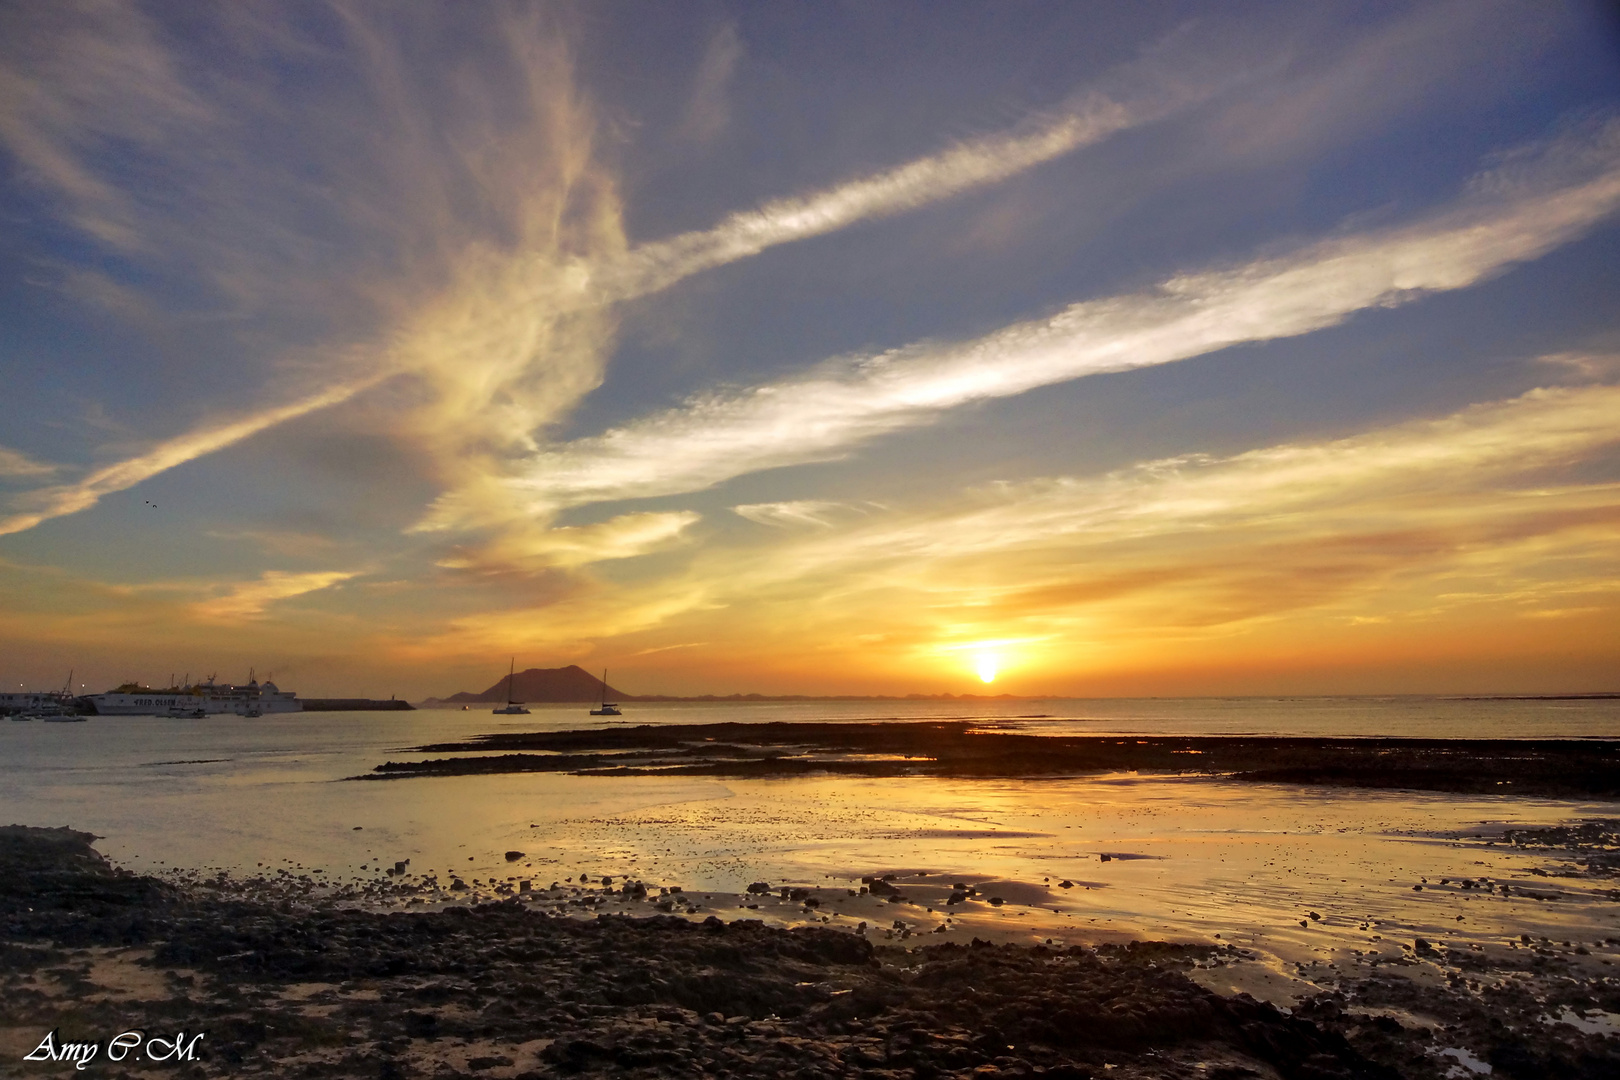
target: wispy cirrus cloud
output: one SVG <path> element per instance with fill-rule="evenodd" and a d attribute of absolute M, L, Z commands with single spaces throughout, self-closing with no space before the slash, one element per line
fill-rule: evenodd
<path fill-rule="evenodd" d="M 40 462 L 19 451 L 0 446 L 0 477 L 36 477 L 49 475 L 57 471 L 61 466 Z"/>
<path fill-rule="evenodd" d="M 257 433 L 303 415 L 347 400 L 380 381 L 380 375 L 350 383 L 330 387 L 296 401 L 204 427 L 159 444 L 145 454 L 94 470 L 75 483 L 37 489 L 14 497 L 10 503 L 15 512 L 0 519 L 0 536 L 25 531 L 46 520 L 85 510 L 109 494 L 124 490 L 176 466 L 234 444 Z"/>
<path fill-rule="evenodd" d="M 925 343 L 873 356 L 831 361 L 802 377 L 693 399 L 686 406 L 538 453 L 494 504 L 542 515 L 572 506 L 701 490 L 750 472 L 839 458 L 878 436 L 931 422 L 948 410 L 1090 375 L 1174 362 L 1235 345 L 1300 335 L 1340 323 L 1357 312 L 1406 304 L 1432 293 L 1465 288 L 1582 235 L 1620 209 L 1620 121 L 1612 120 L 1510 156 L 1505 165 L 1478 178 L 1460 203 L 1409 226 L 1337 237 L 1243 265 L 1175 276 L 1151 291 L 1077 303 L 1047 318 L 1018 323 L 973 342 Z M 420 528 L 437 529 L 479 524 L 489 510 L 453 493 L 442 498 Z"/>
<path fill-rule="evenodd" d="M 600 582 L 536 611 L 508 611 L 493 619 L 462 620 L 430 644 L 449 655 L 493 648 L 502 633 L 537 649 L 619 648 L 645 657 L 698 639 L 732 665 L 815 674 L 803 664 L 848 664 L 852 673 L 880 663 L 933 664 L 955 647 L 1014 641 L 1027 654 L 1114 656 L 1147 649 L 1163 661 L 1178 649 L 1249 634 L 1307 611 L 1340 626 L 1392 620 L 1415 624 L 1475 605 L 1498 605 L 1507 616 L 1556 620 L 1577 609 L 1614 610 L 1620 563 L 1620 489 L 1599 466 L 1620 451 L 1620 385 L 1553 388 L 1337 439 L 1276 445 L 1228 456 L 1192 455 L 1149 461 L 1096 477 L 1055 477 L 991 485 L 930 503 L 890 505 L 859 516 L 823 514 L 811 529 L 763 529 L 692 549 L 685 571 L 617 585 Z"/>
<path fill-rule="evenodd" d="M 961 140 L 933 154 L 808 193 L 774 199 L 728 216 L 713 227 L 638 245 L 617 256 L 580 266 L 582 290 L 596 303 L 628 299 L 658 291 L 695 274 L 758 254 L 770 248 L 831 233 L 857 224 L 910 211 L 1005 180 L 1131 129 L 1150 124 L 1202 103 L 1281 63 L 1275 52 L 1264 61 L 1228 42 L 1216 50 L 1191 27 L 1184 27 L 1151 44 L 1138 58 L 1107 72 L 1054 107 L 1033 113 L 1011 128 Z M 734 62 L 729 38 L 724 30 L 716 39 L 704 69 Z"/>
<path fill-rule="evenodd" d="M 1163 114 L 1168 105 L 1138 106 L 1100 95 L 1088 95 L 1075 105 L 1035 119 L 1012 131 L 964 141 L 940 153 L 810 194 L 774 200 L 730 216 L 712 228 L 640 245 L 622 255 L 587 268 L 589 294 L 597 303 L 628 299 L 659 291 L 697 273 L 755 255 L 769 248 L 833 232 L 861 222 L 904 212 L 1009 178 Z"/>
<path fill-rule="evenodd" d="M 698 67 L 691 92 L 679 128 L 681 135 L 698 143 L 708 142 L 718 136 L 731 122 L 728 89 L 737 66 L 746 51 L 735 24 L 725 23 L 720 26 L 713 35 Z"/>
<path fill-rule="evenodd" d="M 1469 517 L 1501 518 L 1599 506 L 1620 509 L 1620 486 L 1607 481 L 1584 483 L 1543 477 L 1546 470 L 1578 464 L 1620 444 L 1620 428 L 1612 421 L 1620 407 L 1620 385 L 1538 389 L 1514 399 L 1477 405 L 1439 419 L 1416 421 L 1328 442 L 1278 445 L 1226 457 L 1194 455 L 1147 462 L 1093 479 L 1057 478 L 998 485 L 976 492 L 977 507 L 853 526 L 794 547 L 805 555 L 801 570 L 831 559 L 860 563 L 964 558 L 1082 542 L 1089 544 L 1145 545 L 1166 537 L 1197 538 L 1201 547 L 1230 531 L 1249 538 L 1310 535 L 1348 537 L 1418 524 L 1425 527 Z"/>
<path fill-rule="evenodd" d="M 1162 45 L 1066 102 L 1006 131 L 960 141 L 937 153 L 807 194 L 772 200 L 705 229 L 629 248 L 612 179 L 595 160 L 592 111 L 573 81 L 566 40 L 539 19 L 502 18 L 499 50 L 480 70 L 489 85 L 462 79 L 451 92 L 425 78 L 394 34 L 358 9 L 339 9 L 356 84 L 347 99 L 318 110 L 338 121 L 379 126 L 393 137 L 363 144 L 359 157 L 350 138 L 311 138 L 320 153 L 301 169 L 325 180 L 304 181 L 279 164 L 243 199 L 239 162 L 216 175 L 198 171 L 198 125 L 244 160 L 280 105 L 252 82 L 210 71 L 208 85 L 193 85 L 157 27 L 130 3 L 108 2 L 90 15 L 31 22 L 35 57 L 0 68 L 15 90 L 0 141 L 52 195 L 61 215 L 98 239 L 121 248 L 182 251 L 222 291 L 262 304 L 279 295 L 290 306 L 325 306 L 341 294 L 375 326 L 341 348 L 345 378 L 290 402 L 176 436 L 129 461 L 93 471 L 83 481 L 34 493 L 21 511 L 0 521 L 3 533 L 92 507 L 103 496 L 399 376 L 415 379 L 423 389 L 399 426 L 429 448 L 455 498 L 477 503 L 507 475 L 509 458 L 537 450 L 536 436 L 600 383 L 615 327 L 607 308 L 763 250 L 924 206 L 1003 179 L 1203 100 L 1245 75 L 1180 62 Z M 374 264 L 349 267 L 360 288 L 310 272 L 330 259 L 328 237 L 288 230 L 283 219 L 360 234 L 352 248 L 419 270 L 391 282 Z M 138 136 L 150 170 L 190 197 L 155 202 L 127 188 L 101 152 L 108 139 Z M 740 43 L 722 32 L 704 65 L 702 123 L 713 128 L 717 95 L 740 53 Z M 260 36 L 306 58 L 312 48 L 290 25 L 274 21 L 235 28 L 237 37 Z M 139 301 L 126 284 L 101 276 L 96 291 L 127 311 Z M 137 103 L 143 120 L 125 131 L 111 100 Z M 497 93 L 518 122 L 491 126 L 489 102 Z M 191 206 L 240 208 L 200 223 L 185 216 Z M 238 244 L 244 234 L 276 257 L 264 266 Z M 471 189 L 495 227 L 466 215 Z M 427 130 L 426 116 L 460 137 L 448 139 Z M 236 107 L 226 114 L 205 104 L 219 95 Z M 331 357 L 298 362 L 330 368 Z"/>
<path fill-rule="evenodd" d="M 130 3 L 101 3 L 89 5 L 48 5 L 30 10 L 13 9 L 5 19 L 0 52 L 0 143 L 13 157 L 25 179 L 55 195 L 68 222 L 98 241 L 123 250 L 143 248 L 150 241 L 143 228 L 140 198 L 97 167 L 97 159 L 118 148 L 152 151 L 190 127 L 205 126 L 214 120 L 214 110 L 186 84 L 154 24 Z"/>
<path fill-rule="evenodd" d="M 846 514 L 853 509 L 849 504 L 826 500 L 788 500 L 786 501 L 738 505 L 731 508 L 738 515 L 755 523 L 774 527 L 799 526 L 830 527 L 841 514 Z"/>
<path fill-rule="evenodd" d="M 356 571 L 332 571 L 300 572 L 266 571 L 257 580 L 233 585 L 222 595 L 190 604 L 189 611 L 195 619 L 205 622 L 225 622 L 263 617 L 268 607 L 277 602 L 330 588 L 358 576 Z"/>
<path fill-rule="evenodd" d="M 630 513 L 591 525 L 548 528 L 541 524 L 504 530 L 486 544 L 463 546 L 440 558 L 437 564 L 443 568 L 499 575 L 516 570 L 536 571 L 553 568 L 571 568 L 604 561 L 629 558 L 664 549 L 679 541 L 690 527 L 700 521 L 700 515 L 690 511 Z"/>

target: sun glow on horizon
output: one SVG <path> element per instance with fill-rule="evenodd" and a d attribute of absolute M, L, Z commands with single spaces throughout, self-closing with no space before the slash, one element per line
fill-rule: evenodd
<path fill-rule="evenodd" d="M 987 684 L 993 682 L 996 677 L 998 669 L 998 658 L 993 654 L 981 654 L 977 657 L 976 666 L 977 673 L 981 681 Z"/>

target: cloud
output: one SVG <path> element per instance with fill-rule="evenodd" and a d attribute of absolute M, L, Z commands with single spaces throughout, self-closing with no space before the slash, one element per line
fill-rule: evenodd
<path fill-rule="evenodd" d="M 773 527 L 804 526 L 831 527 L 839 511 L 852 509 L 846 504 L 832 501 L 816 500 L 793 500 L 780 502 L 738 505 L 731 508 L 736 514 L 756 523 Z"/>
<path fill-rule="evenodd" d="M 1294 442 L 1224 456 L 1187 454 L 1088 477 L 1054 477 L 988 485 L 929 501 L 872 506 L 862 515 L 826 513 L 810 528 L 718 530 L 651 576 L 575 580 L 564 594 L 466 617 L 387 645 L 402 657 L 474 656 L 513 645 L 563 656 L 659 655 L 669 646 L 687 646 L 692 664 L 654 667 L 679 682 L 687 668 L 749 680 L 745 686 L 894 688 L 895 671 L 912 687 L 962 666 L 953 644 L 1004 642 L 1007 668 L 1047 671 L 1058 684 L 1091 671 L 1197 668 L 1218 654 L 1247 671 L 1308 651 L 1324 655 L 1368 639 L 1343 636 L 1359 625 L 1413 636 L 1432 626 L 1459 650 L 1522 616 L 1541 626 L 1593 627 L 1596 616 L 1536 614 L 1598 608 L 1612 620 L 1620 571 L 1620 485 L 1611 480 L 1619 441 L 1620 386 L 1600 384 L 1548 389 L 1337 439 Z"/>
<path fill-rule="evenodd" d="M 1581 462 L 1620 442 L 1613 418 L 1620 409 L 1620 385 L 1535 390 L 1509 401 L 1477 405 L 1442 419 L 1418 421 L 1325 443 L 1275 446 L 1223 458 L 1194 455 L 1148 462 L 1092 480 L 1061 478 L 995 486 L 977 494 L 987 506 L 894 526 L 890 522 L 847 531 L 801 549 L 819 558 L 943 559 L 1070 543 L 1139 545 L 1172 535 L 1212 543 L 1223 530 L 1240 529 L 1251 537 L 1261 534 L 1347 536 L 1406 528 L 1418 521 L 1433 523 L 1455 513 L 1493 517 L 1610 505 L 1620 499 L 1620 488 L 1608 483 L 1566 484 L 1532 479 L 1542 471 Z M 1521 494 L 1504 495 L 1516 482 L 1525 485 Z"/>
<path fill-rule="evenodd" d="M 58 466 L 37 461 L 18 451 L 0 445 L 0 477 L 27 477 L 48 475 L 59 470 Z"/>
<path fill-rule="evenodd" d="M 267 553 L 283 556 L 300 557 L 310 557 L 329 554 L 339 545 L 333 538 L 319 534 L 288 529 L 261 528 L 257 529 L 223 530 L 210 530 L 205 534 L 212 538 L 228 540 L 241 540 L 253 543 Z"/>
<path fill-rule="evenodd" d="M 643 656 L 656 654 L 669 651 L 691 648 L 698 648 L 708 645 L 708 642 L 685 642 L 682 643 L 646 649 L 630 654 L 634 656 Z"/>
<path fill-rule="evenodd" d="M 599 383 L 612 323 L 601 311 L 577 311 L 567 273 L 582 255 L 613 254 L 624 247 L 616 190 L 592 156 L 592 113 L 575 86 L 566 35 L 536 9 L 510 9 L 467 25 L 457 45 L 425 64 L 418 51 L 436 44 L 439 14 L 424 7 L 377 12 L 341 5 L 306 21 L 274 8 L 212 8 L 181 37 L 165 38 L 132 3 L 105 2 L 12 13 L 14 49 L 0 55 L 0 75 L 11 87 L 0 143 L 35 181 L 43 209 L 122 252 L 111 268 L 54 266 L 62 289 L 97 300 L 156 334 L 172 356 L 176 324 L 206 325 L 207 347 L 229 356 L 247 396 L 260 401 L 69 482 L 14 499 L 0 534 L 94 506 L 101 497 L 316 410 L 347 402 L 390 379 L 389 394 L 371 399 L 390 422 L 429 450 L 445 484 L 471 483 Z M 318 68 L 323 78 L 287 81 L 290 66 Z M 176 311 L 176 291 L 197 310 Z"/>
<path fill-rule="evenodd" d="M 476 64 L 426 64 L 411 51 L 437 34 L 433 13 L 399 8 L 387 23 L 358 8 L 336 8 L 341 34 L 319 43 L 272 9 L 219 9 L 219 40 L 255 44 L 212 64 L 187 63 L 136 6 L 109 0 L 76 14 L 23 17 L 29 49 L 6 54 L 0 73 L 11 92 L 0 141 L 50 195 L 61 217 L 105 243 L 134 253 L 171 275 L 188 271 L 239 308 L 328 323 L 328 345 L 267 360 L 308 384 L 311 373 L 341 372 L 327 389 L 177 436 L 126 462 L 97 469 L 80 482 L 32 492 L 0 525 L 0 535 L 89 508 L 105 495 L 395 378 L 412 383 L 396 427 L 428 448 L 451 501 L 499 525 L 512 517 L 503 504 L 512 461 L 535 453 L 539 435 L 599 384 L 616 327 L 609 306 L 760 251 L 924 205 L 990 184 L 1200 100 L 1242 76 L 1208 69 L 1195 76 L 1154 50 L 1063 105 L 1000 133 L 969 140 L 888 170 L 732 215 L 715 227 L 628 248 L 615 183 L 594 158 L 592 110 L 575 85 L 567 39 L 534 10 L 492 20 Z M 264 160 L 265 132 L 284 128 L 289 102 L 266 88 L 281 78 L 276 60 L 341 59 L 333 86 L 302 116 L 297 158 Z M 64 287 L 104 297 L 116 311 L 148 313 L 136 288 L 94 269 L 64 269 Z M 722 32 L 704 65 L 703 85 L 718 93 L 738 46 Z M 109 140 L 135 152 L 151 182 L 136 184 L 114 167 Z"/>
<path fill-rule="evenodd" d="M 11 7 L 0 24 L 0 66 L 0 144 L 12 155 L 25 179 L 59 200 L 67 220 L 86 234 L 116 249 L 137 249 L 150 242 L 142 228 L 137 197 L 108 179 L 92 162 L 110 151 L 150 153 L 189 128 L 209 126 L 214 116 L 206 103 L 184 84 L 156 26 L 131 4 L 103 3 Z"/>
<path fill-rule="evenodd" d="M 443 568 L 504 575 L 515 570 L 529 572 L 552 568 L 573 568 L 596 562 L 635 557 L 671 546 L 680 540 L 687 529 L 701 519 L 699 514 L 688 511 L 658 513 L 651 512 L 622 515 L 594 525 L 547 528 L 539 525 L 517 526 L 503 530 L 486 544 L 460 547 L 437 562 Z"/>
<path fill-rule="evenodd" d="M 904 508 L 816 535 L 699 560 L 672 590 L 693 599 L 693 610 L 671 626 L 672 633 L 701 633 L 704 608 L 747 605 L 749 626 L 769 617 L 768 609 L 792 610 L 801 633 L 816 634 L 835 626 L 903 626 L 920 645 L 993 636 L 1050 634 L 1065 642 L 1148 641 L 1166 634 L 1217 634 L 1310 609 L 1339 611 L 1346 621 L 1393 614 L 1422 619 L 1468 604 L 1496 603 L 1524 613 L 1582 606 L 1568 598 L 1612 594 L 1620 529 L 1620 483 L 1580 480 L 1580 466 L 1612 456 L 1620 441 L 1620 385 L 1536 390 L 1514 399 L 1327 442 L 1274 446 L 1227 457 L 1191 456 L 1148 462 L 1096 478 L 1056 478 L 993 486 L 969 494 L 970 507 Z"/>
<path fill-rule="evenodd" d="M 1578 237 L 1620 208 L 1620 121 L 1610 121 L 1515 156 L 1510 165 L 1477 179 L 1461 202 L 1414 225 L 1330 239 L 1240 266 L 1180 275 L 1147 292 L 1079 302 L 1047 318 L 1018 323 L 972 342 L 916 344 L 879 355 L 830 361 L 801 377 L 691 400 L 686 406 L 536 454 L 521 476 L 509 482 L 505 503 L 537 515 L 595 502 L 692 492 L 750 472 L 840 458 L 875 437 L 932 422 L 947 410 L 1089 375 L 1170 363 L 1238 344 L 1296 336 L 1335 325 L 1356 312 L 1407 304 L 1431 293 L 1465 288 Z M 451 494 L 438 502 L 421 528 L 449 528 L 477 521 L 478 511 Z"/>
<path fill-rule="evenodd" d="M 719 28 L 711 39 L 698 69 L 680 127 L 680 133 L 690 140 L 700 143 L 710 142 L 724 131 L 730 120 L 728 88 L 736 68 L 744 53 L 744 46 L 734 24 L 726 23 Z"/>
<path fill-rule="evenodd" d="M 1172 107 L 1167 101 L 1121 102 L 1099 94 L 1089 94 L 1068 107 L 1028 121 L 1011 131 L 964 141 L 940 153 L 808 195 L 778 199 L 732 215 L 714 227 L 636 246 L 618 259 L 600 261 L 588 269 L 590 294 L 601 302 L 623 300 L 656 292 L 692 275 L 758 254 L 772 247 L 830 233 L 861 222 L 894 215 L 1000 181 L 1104 139 L 1123 130 L 1158 118 Z"/>
<path fill-rule="evenodd" d="M 268 606 L 276 602 L 332 587 L 356 576 L 358 572 L 332 571 L 294 573 L 278 571 L 266 571 L 255 581 L 234 585 L 223 595 L 191 604 L 188 609 L 196 619 L 208 622 L 224 622 L 261 617 Z"/>
<path fill-rule="evenodd" d="M 43 521 L 74 513 L 94 505 L 104 496 L 127 489 L 173 467 L 231 445 L 283 422 L 343 402 L 380 381 L 379 376 L 327 388 L 289 403 L 221 421 L 165 441 L 140 456 L 96 469 L 76 483 L 38 489 L 13 497 L 11 504 L 18 512 L 0 519 L 0 536 L 28 530 Z"/>

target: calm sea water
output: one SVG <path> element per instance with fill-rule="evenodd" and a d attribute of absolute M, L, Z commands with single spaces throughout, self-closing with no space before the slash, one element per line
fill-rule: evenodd
<path fill-rule="evenodd" d="M 1544 858 L 1483 843 L 1505 824 L 1547 824 L 1620 815 L 1617 803 L 1337 790 L 1128 775 L 1029 781 L 812 777 L 768 780 L 530 775 L 343 782 L 418 745 L 496 731 L 552 730 L 593 724 L 581 706 L 540 707 L 518 718 L 477 711 L 293 714 L 254 719 L 94 718 L 84 724 L 0 723 L 0 822 L 83 828 L 102 837 L 97 847 L 120 864 L 151 873 L 221 867 L 237 875 L 320 869 L 328 879 L 363 880 L 381 864 L 409 858 L 415 871 L 451 872 L 484 884 L 514 874 L 503 852 L 524 851 L 521 873 L 543 884 L 584 874 L 638 877 L 654 884 L 681 884 L 729 917 L 749 881 L 854 887 L 863 874 L 887 873 L 992 883 L 1012 904 L 953 919 L 965 932 L 1073 940 L 1142 936 L 1234 941 L 1298 960 L 1417 934 L 1497 942 L 1524 932 L 1595 940 L 1620 935 L 1620 908 L 1594 884 L 1557 881 L 1558 902 L 1411 889 L 1425 880 L 1479 876 L 1545 890 Z M 1457 737 L 1620 737 L 1620 700 L 1494 701 L 1399 697 L 999 702 L 675 703 L 632 705 L 617 723 L 970 718 L 1038 733 L 1264 734 Z M 746 913 L 792 921 L 798 909 Z M 846 919 L 874 917 L 851 902 Z M 1325 917 L 1299 927 L 1309 909 Z"/>

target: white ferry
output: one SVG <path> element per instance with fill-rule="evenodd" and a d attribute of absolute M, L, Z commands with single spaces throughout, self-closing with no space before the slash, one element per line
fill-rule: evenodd
<path fill-rule="evenodd" d="M 303 711 L 293 691 L 282 691 L 271 681 L 257 682 L 251 674 L 247 685 L 216 684 L 211 677 L 206 683 L 157 689 L 129 683 L 108 692 L 89 696 L 99 715 L 149 715 L 190 717 L 227 714 L 248 717 L 266 714 Z"/>

